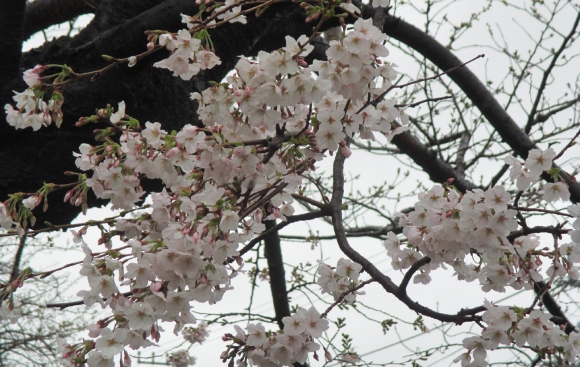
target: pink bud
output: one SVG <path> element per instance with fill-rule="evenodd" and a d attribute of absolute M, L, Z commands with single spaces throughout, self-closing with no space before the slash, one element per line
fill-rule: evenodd
<path fill-rule="evenodd" d="M 47 107 L 44 112 L 42 118 L 43 118 L 43 122 L 47 125 L 51 125 L 52 120 L 50 112 L 50 111 Z"/>
<path fill-rule="evenodd" d="M 173 147 L 175 148 L 172 148 L 165 154 L 166 158 L 171 158 L 177 156 L 179 153 L 179 149 L 177 147 Z"/>
<path fill-rule="evenodd" d="M 85 117 L 81 117 L 76 123 L 75 125 L 78 127 L 81 126 L 85 125 L 88 121 L 89 120 Z"/>
<path fill-rule="evenodd" d="M 153 49 L 155 46 L 156 45 L 152 42 L 148 42 L 147 44 L 147 48 L 149 51 Z"/>
<path fill-rule="evenodd" d="M 123 361 L 125 365 L 126 366 L 130 367 L 131 365 L 131 359 L 127 351 L 123 350 L 123 357 L 124 355 Z"/>
<path fill-rule="evenodd" d="M 62 357 L 63 359 L 67 359 L 71 357 L 73 353 L 73 350 L 69 350 L 69 351 L 63 354 Z"/>
<path fill-rule="evenodd" d="M 152 292 L 158 292 L 162 289 L 163 283 L 161 282 L 158 282 L 154 283 L 151 289 Z"/>
<path fill-rule="evenodd" d="M 70 200 L 72 196 L 75 192 L 75 189 L 70 189 L 72 190 L 67 191 L 67 193 L 66 193 L 63 201 L 66 202 Z"/>
<path fill-rule="evenodd" d="M 202 273 L 199 279 L 200 284 L 207 284 L 208 280 L 207 275 L 203 273 Z"/>
<path fill-rule="evenodd" d="M 257 164 L 256 168 L 259 173 L 263 173 L 264 167 L 265 167 L 264 163 L 261 162 Z"/>
<path fill-rule="evenodd" d="M 330 352 L 325 348 L 324 347 L 325 354 L 325 358 L 326 358 L 328 362 L 332 362 L 333 360 L 333 358 Z"/>

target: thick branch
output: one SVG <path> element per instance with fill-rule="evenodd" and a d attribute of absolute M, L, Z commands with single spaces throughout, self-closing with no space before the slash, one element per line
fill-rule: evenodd
<path fill-rule="evenodd" d="M 275 313 L 275 318 L 281 331 L 284 327 L 282 320 L 285 316 L 290 316 L 290 307 L 288 297 L 282 253 L 280 239 L 276 230 L 264 237 L 265 251 L 265 256 L 267 260 L 269 270 L 270 286 Z M 264 221 L 267 231 L 276 225 L 275 220 Z"/>
<path fill-rule="evenodd" d="M 576 329 L 574 325 L 566 316 L 563 312 L 556 300 L 551 296 L 550 292 L 546 291 L 545 292 L 546 283 L 542 281 L 534 283 L 534 291 L 538 294 L 545 291 L 542 298 L 542 302 L 550 314 L 556 317 L 559 325 L 565 325 L 565 333 L 569 334 Z"/>
<path fill-rule="evenodd" d="M 470 181 L 463 179 L 453 167 L 437 157 L 437 153 L 421 143 L 414 136 L 408 132 L 404 132 L 393 138 L 392 142 L 398 147 L 401 152 L 407 155 L 428 174 L 430 179 L 435 182 L 442 183 L 446 182 L 450 178 L 454 179 L 453 183 L 460 191 L 464 193 L 468 190 L 476 188 Z"/>

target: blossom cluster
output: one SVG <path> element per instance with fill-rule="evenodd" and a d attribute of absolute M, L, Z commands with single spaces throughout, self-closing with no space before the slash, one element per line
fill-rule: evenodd
<path fill-rule="evenodd" d="M 158 44 L 169 50 L 172 54 L 167 58 L 155 63 L 155 67 L 167 69 L 173 72 L 173 76 L 178 76 L 184 80 L 189 80 L 203 70 L 210 69 L 222 63 L 214 52 L 202 48 L 202 40 L 196 38 L 187 30 L 180 30 L 177 34 L 165 33 L 158 36 Z"/>
<path fill-rule="evenodd" d="M 403 246 L 400 240 L 393 232 L 389 233 L 384 245 L 395 269 L 406 269 L 425 256 L 431 257 L 431 262 L 421 268 L 420 272 L 414 277 L 414 282 L 428 284 L 431 279 L 429 273 L 433 270 L 448 265 L 453 268 L 458 279 L 470 282 L 478 279 L 484 291 L 505 291 L 505 287 L 511 287 L 515 289 L 530 288 L 533 281 L 538 281 L 543 278 L 539 273 L 543 255 L 537 248 L 540 244 L 539 237 L 533 234 L 517 237 L 511 241 L 506 237 L 518 228 L 515 210 L 508 207 L 512 199 L 510 194 L 501 184 L 485 191 L 478 189 L 461 194 L 453 189 L 436 185 L 427 192 L 419 194 L 419 200 L 411 213 L 400 215 L 400 224 L 404 227 L 403 232 L 408 240 L 407 246 Z M 555 152 L 550 148 L 545 151 L 532 150 L 524 165 L 509 156 L 505 161 L 513 165 L 511 175 L 513 180 L 527 180 L 535 182 L 541 173 L 551 167 Z M 556 256 L 547 272 L 551 276 L 555 271 L 559 275 L 567 274 L 575 280 L 579 277 L 578 270 L 571 264 L 579 259 Z M 529 187 L 522 184 L 529 181 L 518 181 L 518 188 Z M 574 251 L 576 244 L 565 247 Z M 466 259 L 475 257 L 473 264 Z"/>
<path fill-rule="evenodd" d="M 107 137 L 100 146 L 82 145 L 75 155 L 77 168 L 86 173 L 79 176 L 79 185 L 68 192 L 65 199 L 82 205 L 90 188 L 98 198 L 110 200 L 113 208 L 132 213 L 100 226 L 103 252 L 95 252 L 84 242 L 84 228 L 74 235 L 86 255 L 79 273 L 87 279 L 89 289 L 78 292 L 87 306 L 98 304 L 109 309 L 111 315 L 90 326 L 88 341 L 72 345 L 60 341 L 64 365 L 114 366 L 113 359 L 119 357 L 123 364 L 131 364 L 128 350 L 152 346 L 160 340 L 161 322 L 173 322 L 175 335 L 181 332 L 187 341 L 203 343 L 207 336 L 205 323 L 194 328 L 193 302 L 219 302 L 243 267 L 240 246 L 265 231 L 264 219 L 285 219 L 294 213 L 293 194 L 300 189 L 304 175 L 315 169 L 315 163 L 340 148 L 345 157 L 351 154 L 346 141 L 356 135 L 373 140 L 378 133 L 389 139 L 408 129 L 408 118 L 392 99 L 385 98 L 397 75 L 393 64 L 384 62 L 386 36 L 368 20 L 358 19 L 348 32 L 344 30 L 330 41 L 326 60 L 306 64 L 305 57 L 313 50 L 309 37 L 286 37 L 286 46 L 272 52 L 261 51 L 255 59 L 240 57 L 233 74 L 202 92 L 191 94 L 204 127 L 187 125 L 177 132 L 165 131 L 161 123 L 146 121 L 143 128 L 135 126 L 121 101 L 115 111 L 110 108 L 90 120 L 107 119 L 121 133 L 118 141 Z M 503 186 L 461 193 L 449 187 L 436 186 L 421 195 L 412 212 L 399 217 L 408 241 L 406 245 L 391 231 L 384 244 L 394 269 L 407 269 L 426 255 L 432 259 L 414 276 L 414 283 L 430 283 L 430 271 L 450 265 L 460 280 L 479 281 L 484 291 L 528 288 L 542 278 L 540 274 L 543 256 L 538 235 L 529 234 L 509 240 L 508 236 L 518 228 L 510 194 Z M 283 318 L 284 330 L 269 333 L 261 323 L 248 325 L 247 332 L 236 326 L 236 334 L 223 338 L 231 343 L 221 359 L 266 367 L 303 363 L 321 347 L 316 341 L 328 328 L 329 322 L 312 307 Z M 463 365 L 485 365 L 486 351 L 504 344 L 526 345 L 560 355 L 569 362 L 580 350 L 575 332 L 568 337 L 539 311 L 516 314 L 515 310 L 487 303 L 483 319 L 487 326 L 481 335 L 463 340 L 467 351 L 460 359 Z M 154 64 L 185 80 L 222 62 L 208 46 L 206 33 L 181 30 L 176 34 L 154 33 L 154 41 L 171 52 L 168 58 Z M 55 91 L 48 104 L 38 86 L 45 65 L 24 72 L 30 88 L 14 97 L 18 109 L 6 104 L 7 121 L 17 128 L 32 127 L 34 131 L 54 121 L 58 127 L 62 121 L 62 95 Z M 317 282 L 323 292 L 354 303 L 361 265 L 340 258 L 335 268 L 321 262 Z M 524 163 L 511 156 L 504 161 L 511 166 L 510 176 L 520 190 L 526 190 L 545 171 L 550 170 L 555 151 L 534 149 Z M 580 219 L 574 221 L 571 242 L 553 250 L 548 275 L 580 277 L 572 264 L 580 261 Z M 545 201 L 566 200 L 570 194 L 564 183 L 545 184 Z M 162 181 L 164 189 L 150 194 L 150 208 L 138 208 L 145 194 L 142 183 L 145 179 Z M 19 225 L 7 206 L 0 202 L 0 226 L 9 230 Z M 173 366 L 191 366 L 195 360 L 184 351 L 176 351 L 167 359 Z M 236 2 L 227 0 L 228 10 L 217 18 L 244 21 Z M 21 205 L 31 210 L 41 203 L 43 195 L 33 195 L 21 200 Z M 16 320 L 17 312 L 1 303 L 0 319 Z M 580 218 L 580 205 L 568 207 L 572 217 Z M 389 6 L 389 0 L 373 0 L 373 6 Z M 191 29 L 191 17 L 182 17 Z"/>
<path fill-rule="evenodd" d="M 406 269 L 425 256 L 431 257 L 431 262 L 421 268 L 420 272 L 414 276 L 414 282 L 427 284 L 431 281 L 430 272 L 442 266 L 449 265 L 455 270 L 455 275 L 460 280 L 472 281 L 478 279 L 484 291 L 504 291 L 507 285 L 516 289 L 529 288 L 530 278 L 540 280 L 537 270 L 538 264 L 535 256 L 530 256 L 527 251 L 532 251 L 540 244 L 536 235 L 520 236 L 512 245 L 506 236 L 518 227 L 515 217 L 516 211 L 508 208 L 511 197 L 502 185 L 486 191 L 480 190 L 469 191 L 463 195 L 452 189 L 447 189 L 437 185 L 425 193 L 420 195 L 420 199 L 415 205 L 415 210 L 401 217 L 405 226 L 403 231 L 408 240 L 408 246 L 404 246 L 394 233 L 390 232 L 384 244 L 390 257 L 394 269 Z M 475 263 L 470 264 L 468 258 L 476 257 Z"/>
<path fill-rule="evenodd" d="M 580 353 L 580 335 L 575 330 L 568 335 L 550 320 L 551 316 L 538 310 L 533 310 L 527 314 L 522 310 L 515 309 L 505 306 L 496 306 L 487 301 L 483 304 L 487 309 L 482 316 L 485 326 L 482 331 L 482 335 L 470 337 L 463 340 L 463 346 L 468 350 L 457 358 L 454 362 L 461 362 L 461 367 L 472 367 L 487 366 L 487 350 L 497 349 L 500 345 L 510 345 L 514 343 L 519 347 L 529 346 L 539 353 L 555 355 L 562 365 L 574 362 Z"/>
<path fill-rule="evenodd" d="M 186 125 L 180 131 L 167 133 L 159 122 L 146 122 L 143 129 L 135 128 L 134 120 L 125 114 L 125 102 L 120 102 L 116 111 L 109 107 L 83 122 L 107 119 L 122 132 L 118 142 L 108 138 L 99 146 L 83 144 L 75 155 L 77 167 L 86 173 L 66 197 L 77 204 L 86 198 L 78 193 L 91 189 L 97 197 L 110 200 L 113 208 L 134 212 L 133 218 L 120 218 L 102 229 L 99 243 L 107 249 L 100 253 L 93 252 L 84 241 L 84 230 L 77 232 L 75 239 L 86 253 L 80 273 L 87 278 L 89 289 L 79 292 L 86 305 L 100 304 L 110 309 L 114 317 L 104 318 L 89 328 L 92 341 L 89 348 L 80 345 L 64 346 L 64 363 L 72 365 L 74 360 L 87 360 L 90 366 L 108 365 L 115 356 L 128 354 L 126 348 L 136 349 L 153 345 L 159 339 L 160 321 L 173 321 L 175 334 L 184 329 L 184 337 L 201 342 L 205 335 L 185 326 L 197 322 L 191 311 L 193 301 L 214 303 L 220 300 L 243 265 L 238 246 L 264 231 L 263 219 L 284 219 L 294 212 L 292 195 L 301 185 L 303 175 L 314 169 L 313 163 L 340 146 L 348 154 L 345 138 L 360 133 L 363 138 L 373 138 L 374 131 L 392 135 L 405 129 L 394 122 L 396 118 L 407 123 L 392 100 L 368 103 L 389 89 L 396 75 L 392 65 L 383 63 L 380 58 L 388 55 L 383 34 L 368 21 L 358 20 L 350 32 L 331 42 L 327 61 L 306 65 L 303 58 L 313 49 L 305 35 L 296 40 L 287 36 L 285 47 L 270 53 L 260 52 L 256 61 L 241 57 L 227 83 L 217 84 L 191 97 L 199 102 L 198 113 L 205 127 Z M 273 363 L 286 364 L 288 360 L 305 362 L 307 353 L 319 348 L 311 339 L 320 336 L 328 321 L 317 319 L 318 313 L 313 309 L 300 311 L 292 319 L 292 326 L 269 344 L 253 344 L 252 360 L 266 359 Z M 169 58 L 154 65 L 173 71 L 174 75 L 186 79 L 219 63 L 213 52 L 202 49 L 200 40 L 184 30 L 175 35 L 160 34 L 157 41 L 171 51 Z M 359 265 L 342 258 L 335 271 L 326 265 L 321 266 L 323 291 L 337 295 L 358 283 Z M 149 210 L 135 211 L 144 194 L 142 179 L 159 179 L 165 188 L 150 195 L 152 203 Z M 113 248 L 117 237 L 125 246 Z M 13 221 L 0 216 L 9 228 Z M 129 287 L 130 293 L 121 293 L 122 287 Z M 355 294 L 348 294 L 347 301 L 353 301 Z"/>
<path fill-rule="evenodd" d="M 185 350 L 178 350 L 171 353 L 167 358 L 167 363 L 174 367 L 184 367 L 191 366 L 195 364 L 195 357 L 189 355 L 189 353 Z"/>
<path fill-rule="evenodd" d="M 552 166 L 552 160 L 556 157 L 556 153 L 551 147 L 545 150 L 535 149 L 530 150 L 527 159 L 523 162 L 519 161 L 511 155 L 505 157 L 504 162 L 510 166 L 510 177 L 512 181 L 516 181 L 517 188 L 522 191 L 526 190 L 531 184 L 536 182 L 541 174 L 545 171 L 549 171 Z M 544 184 L 543 191 L 543 199 L 548 202 L 554 202 L 559 200 L 566 201 L 571 197 L 566 183 L 559 181 Z"/>
<path fill-rule="evenodd" d="M 13 100 L 16 102 L 16 109 L 10 104 L 5 104 L 6 122 L 17 129 L 24 129 L 30 126 L 35 132 L 44 126 L 50 126 L 54 120 L 56 126 L 59 128 L 63 120 L 63 116 L 61 108 L 64 102 L 62 94 L 57 90 L 53 91 L 52 95 L 48 103 L 43 100 L 45 93 L 41 87 L 43 82 L 40 76 L 49 66 L 38 65 L 33 68 L 25 71 L 23 78 L 29 87 L 23 92 L 14 92 Z"/>
<path fill-rule="evenodd" d="M 399 215 L 399 222 L 407 239 L 406 245 L 393 232 L 389 232 L 384 244 L 394 269 L 407 269 L 425 256 L 432 260 L 422 267 L 413 279 L 415 283 L 427 284 L 431 281 L 430 272 L 438 268 L 452 267 L 458 279 L 470 282 L 478 280 L 483 290 L 504 292 L 507 286 L 516 289 L 531 289 L 534 283 L 543 280 L 541 267 L 546 258 L 550 260 L 550 266 L 545 270 L 548 277 L 567 276 L 577 280 L 580 276 L 573 264 L 580 262 L 580 220 L 576 220 L 570 233 L 572 242 L 558 246 L 551 252 L 546 248 L 539 249 L 540 239 L 538 235 L 529 234 L 513 238 L 513 234 L 518 228 L 518 223 L 515 219 L 517 212 L 510 204 L 512 200 L 511 194 L 501 185 L 485 190 L 478 189 L 461 194 L 451 187 L 437 185 L 426 192 L 420 194 L 412 212 Z M 580 339 L 576 331 L 568 335 L 549 320 L 550 316 L 537 310 L 516 313 L 515 309 L 485 302 L 487 310 L 483 315 L 483 322 L 487 324 L 481 335 L 464 339 L 463 344 L 468 351 L 455 360 L 465 366 L 486 366 L 487 350 L 497 349 L 500 344 L 532 347 L 571 363 L 580 352 Z M 556 153 L 550 148 L 544 151 L 537 149 L 531 150 L 526 162 L 521 162 L 509 155 L 504 161 L 511 165 L 510 176 L 519 190 L 526 190 L 545 171 L 551 170 Z M 561 189 L 563 201 L 568 199 L 569 194 L 566 184 L 560 183 L 544 185 L 544 201 L 554 201 L 554 193 Z M 577 204 L 567 208 L 571 216 L 580 218 L 580 210 Z"/>
<path fill-rule="evenodd" d="M 328 61 L 316 61 L 307 67 L 303 59 L 314 47 L 306 43 L 307 37 L 303 36 L 295 40 L 287 35 L 285 47 L 272 53 L 260 52 L 256 61 L 241 57 L 235 68 L 235 73 L 227 78 L 227 84 L 218 84 L 201 93 L 193 93 L 191 98 L 199 102 L 198 114 L 206 126 L 220 124 L 225 137 L 236 137 L 249 140 L 262 138 L 278 126 L 284 126 L 287 132 L 294 135 L 301 134 L 316 142 L 301 149 L 301 153 L 318 160 L 322 159 L 324 150 L 335 151 L 340 145 L 348 155 L 348 149 L 343 141 L 357 132 L 364 139 L 374 139 L 373 132 L 382 132 L 390 138 L 408 128 L 394 124 L 395 119 L 400 118 L 404 126 L 409 121 L 395 106 L 395 101 L 387 99 L 375 105 L 368 103 L 368 98 L 375 98 L 388 90 L 396 76 L 393 65 L 381 62 L 380 58 L 389 55 L 383 43 L 387 38 L 368 20 L 358 19 L 352 31 L 331 42 L 331 46 L 327 51 Z"/>
<path fill-rule="evenodd" d="M 247 328 L 247 335 L 240 326 L 235 326 L 236 335 L 226 334 L 224 340 L 233 342 L 222 354 L 221 358 L 224 361 L 237 359 L 237 365 L 242 366 L 253 365 L 266 367 L 271 366 L 288 366 L 297 362 L 303 364 L 307 361 L 308 355 L 320 349 L 320 345 L 313 340 L 320 337 L 328 328 L 329 322 L 321 317 L 315 307 L 308 309 L 300 308 L 294 315 L 283 318 L 284 328 L 282 332 L 266 332 L 265 327 L 260 323 L 256 324 L 250 323 Z"/>
<path fill-rule="evenodd" d="M 362 270 L 362 266 L 360 264 L 352 262 L 350 259 L 339 259 L 335 269 L 324 263 L 321 263 L 317 271 L 318 276 L 317 283 L 321 288 L 322 293 L 330 293 L 336 301 L 342 295 L 348 292 L 344 297 L 344 301 L 348 303 L 353 303 L 356 298 L 357 292 L 350 292 L 349 291 L 355 287 L 360 283 L 359 279 L 359 275 Z"/>

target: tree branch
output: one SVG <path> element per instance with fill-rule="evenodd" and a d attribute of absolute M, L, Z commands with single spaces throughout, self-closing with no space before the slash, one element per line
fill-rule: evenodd
<path fill-rule="evenodd" d="M 344 175 L 343 171 L 345 158 L 343 154 L 338 149 L 333 166 L 333 192 L 330 204 L 332 208 L 332 221 L 338 245 L 344 254 L 353 261 L 359 263 L 367 273 L 383 287 L 387 292 L 392 294 L 412 310 L 418 313 L 435 319 L 444 322 L 453 322 L 459 324 L 465 322 L 480 321 L 481 317 L 475 314 L 486 310 L 482 307 L 470 309 L 471 314 L 463 310 L 454 315 L 440 313 L 424 306 L 414 301 L 404 292 L 387 276 L 381 272 L 367 259 L 351 247 L 345 234 L 342 219 L 342 201 L 344 193 Z"/>
<path fill-rule="evenodd" d="M 538 148 L 527 134 L 521 129 L 498 102 L 493 95 L 477 77 L 465 66 L 448 75 L 465 93 L 472 102 L 480 111 L 508 145 L 521 157 L 526 158 L 530 149 Z M 404 43 L 424 56 L 442 70 L 449 70 L 463 63 L 448 49 L 431 36 L 399 18 L 388 15 L 383 30 L 386 34 Z M 562 175 L 570 190 L 572 202 L 580 202 L 580 184 L 576 183 L 567 175 Z M 364 6 L 364 18 L 371 18 L 374 12 L 370 6 Z M 543 175 L 544 180 L 550 180 L 549 175 Z"/>
<path fill-rule="evenodd" d="M 286 284 L 285 273 L 280 240 L 277 231 L 273 231 L 264 237 L 265 251 L 265 255 L 268 265 L 270 282 L 270 286 L 275 314 L 275 319 L 281 331 L 284 327 L 283 318 L 290 315 L 290 308 Z M 276 224 L 275 220 L 264 220 L 267 230 L 272 229 Z"/>
<path fill-rule="evenodd" d="M 14 282 L 20 273 L 20 266 L 24 249 L 26 241 L 27 236 L 23 236 L 19 238 L 19 244 L 15 255 L 11 272 L 11 275 L 8 283 Z"/>
<path fill-rule="evenodd" d="M 529 134 L 535 122 L 540 120 L 539 118 L 535 118 L 543 93 L 548 81 L 548 79 L 560 56 L 568 46 L 568 42 L 577 34 L 576 30 L 580 21 L 580 10 L 577 14 L 574 24 L 568 35 L 564 39 L 560 47 L 557 51 L 553 52 L 552 59 L 548 67 L 543 71 L 543 77 L 537 92 L 536 98 L 534 102 L 531 110 L 528 116 L 528 120 L 525 127 L 524 131 Z"/>
<path fill-rule="evenodd" d="M 411 278 L 421 267 L 431 262 L 431 258 L 430 258 L 426 256 L 414 263 L 405 274 L 401 283 L 399 286 L 399 292 L 406 294 L 406 289 Z"/>

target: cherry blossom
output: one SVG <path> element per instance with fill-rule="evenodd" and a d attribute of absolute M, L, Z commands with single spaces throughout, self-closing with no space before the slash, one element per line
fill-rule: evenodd
<path fill-rule="evenodd" d="M 111 314 L 91 326 L 85 348 L 60 342 L 64 363 L 72 363 L 73 355 L 90 366 L 112 366 L 116 356 L 130 361 L 126 348 L 138 349 L 159 342 L 161 321 L 173 322 L 175 335 L 180 332 L 189 343 L 203 343 L 208 335 L 206 325 L 197 321 L 192 312 L 195 302 L 215 304 L 232 288 L 232 279 L 244 271 L 241 246 L 265 231 L 264 220 L 289 220 L 295 214 L 294 197 L 302 188 L 304 178 L 316 168 L 315 163 L 339 150 L 348 158 L 352 153 L 347 143 L 352 136 L 372 140 L 381 133 L 389 140 L 408 129 L 409 117 L 394 99 L 383 98 L 397 77 L 395 65 L 381 60 L 389 54 L 385 35 L 368 20 L 358 19 L 351 28 L 331 32 L 326 62 L 317 60 L 308 66 L 304 59 L 313 49 L 308 37 L 286 37 L 286 46 L 271 52 L 260 51 L 256 59 L 241 57 L 227 79 L 191 96 L 203 126 L 186 125 L 173 133 L 163 129 L 163 123 L 146 121 L 142 130 L 126 112 L 125 101 L 119 102 L 116 111 L 108 106 L 78 124 L 107 118 L 120 133 L 118 139 L 104 139 L 95 146 L 84 144 L 74 153 L 76 165 L 83 172 L 76 187 L 66 193 L 66 201 L 83 206 L 90 189 L 98 198 L 110 200 L 112 208 L 134 213 L 100 226 L 102 251 L 92 251 L 82 238 L 87 229 L 74 233 L 85 254 L 79 273 L 87 279 L 89 289 L 78 293 L 87 306 L 98 303 Z M 405 239 L 390 231 L 383 244 L 394 270 L 405 270 L 427 257 L 431 260 L 414 273 L 413 283 L 429 284 L 433 270 L 450 267 L 459 281 L 477 281 L 484 292 L 532 288 L 544 275 L 579 277 L 572 264 L 580 261 L 580 219 L 576 219 L 569 233 L 571 241 L 548 253 L 539 251 L 540 239 L 536 234 L 515 234 L 520 207 L 510 206 L 513 194 L 503 185 L 461 193 L 448 184 L 434 186 L 419 194 L 412 211 L 397 215 Z M 283 330 L 266 331 L 265 325 L 249 323 L 246 331 L 236 325 L 234 334 L 225 334 L 224 341 L 230 342 L 221 359 L 267 367 L 303 363 L 322 346 L 319 340 L 330 327 L 328 313 L 340 300 L 352 304 L 360 294 L 362 265 L 342 257 L 334 267 L 320 261 L 316 280 L 321 292 L 335 302 L 322 316 L 315 307 L 298 307 L 293 315 L 282 318 Z M 550 316 L 536 309 L 525 311 L 484 301 L 481 334 L 463 339 L 464 353 L 455 360 L 465 366 L 485 366 L 489 351 L 511 343 L 550 354 L 560 353 L 570 363 L 580 351 L 580 337 L 574 331 L 568 336 L 550 320 Z M 187 28 L 173 34 L 160 31 L 151 32 L 149 50 L 157 44 L 169 51 L 169 56 L 153 65 L 186 80 L 221 63 L 197 17 L 181 15 Z M 60 127 L 62 98 L 57 90 L 46 103 L 40 74 L 49 67 L 39 65 L 23 74 L 29 88 L 13 97 L 16 106 L 5 105 L 8 123 L 18 129 L 39 129 L 53 122 Z M 520 192 L 528 189 L 544 171 L 550 170 L 557 153 L 550 149 L 531 149 L 524 163 L 510 155 L 503 160 L 510 166 L 510 178 Z M 240 1 L 229 0 L 212 10 L 214 19 L 245 23 Z M 9 202 L 0 204 L 0 225 L 6 230 L 24 231 Z M 569 200 L 568 186 L 562 182 L 544 184 L 542 201 Z M 141 179 L 162 181 L 163 190 L 150 193 L 151 207 L 138 207 L 145 196 Z M 30 213 L 44 200 L 42 193 L 20 194 L 17 204 Z M 1 303 L 0 318 L 15 322 L 19 314 L 17 300 Z M 194 365 L 195 359 L 184 350 L 173 352 L 167 359 L 174 366 Z M 372 7 L 389 7 L 389 0 L 373 0 Z M 572 217 L 580 217 L 578 204 L 567 208 Z M 550 268 L 542 269 L 542 255 L 551 259 Z M 340 5 L 351 13 L 359 10 L 349 3 Z M 127 59 L 130 67 L 138 61 L 135 55 Z M 113 239 L 124 244 L 119 248 L 113 246 Z"/>
<path fill-rule="evenodd" d="M 565 183 L 561 182 L 555 183 L 546 183 L 543 188 L 544 192 L 544 196 L 543 197 L 545 201 L 550 202 L 558 201 L 559 200 L 566 201 L 569 199 L 570 195 L 568 188 Z"/>
<path fill-rule="evenodd" d="M 552 159 L 556 156 L 556 152 L 551 148 L 549 148 L 543 151 L 539 149 L 533 149 L 528 153 L 528 157 L 525 162 L 527 168 L 529 169 L 532 176 L 539 176 L 543 171 L 547 171 L 552 165 Z"/>

